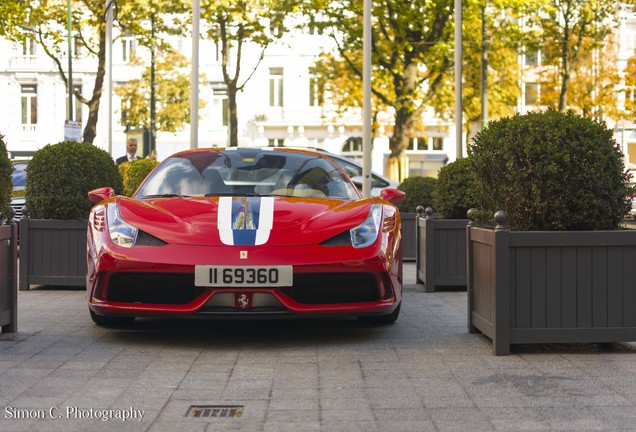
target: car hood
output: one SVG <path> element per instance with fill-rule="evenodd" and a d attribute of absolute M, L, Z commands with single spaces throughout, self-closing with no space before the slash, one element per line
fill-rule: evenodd
<path fill-rule="evenodd" d="M 234 245 L 246 246 L 267 244 L 271 246 L 284 245 L 314 244 L 319 243 L 360 224 L 367 218 L 370 205 L 375 199 L 363 199 L 358 201 L 312 198 L 274 197 L 219 197 L 165 198 L 138 200 L 121 197 L 119 199 L 121 217 L 128 223 L 169 243 L 207 246 Z"/>

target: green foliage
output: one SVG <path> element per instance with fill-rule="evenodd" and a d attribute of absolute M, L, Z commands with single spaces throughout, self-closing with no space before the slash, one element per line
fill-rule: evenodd
<path fill-rule="evenodd" d="M 228 147 L 236 147 L 238 143 L 238 126 L 237 93 L 243 90 L 246 84 L 251 78 L 261 64 L 266 50 L 269 45 L 283 36 L 287 30 L 286 23 L 286 16 L 296 12 L 301 2 L 297 0 L 252 0 L 248 2 L 235 0 L 203 0 L 201 4 L 201 36 L 212 40 L 220 50 L 221 60 L 220 64 L 223 80 L 227 87 L 229 123 L 229 134 Z M 261 53 L 257 58 L 244 55 L 244 47 L 250 45 Z"/>
<path fill-rule="evenodd" d="M 463 158 L 449 164 L 440 169 L 438 175 L 438 180 L 432 193 L 433 203 L 433 208 L 447 219 L 466 219 L 468 210 L 477 206 L 473 189 L 473 178 L 471 168 L 471 161 L 467 158 Z"/>
<path fill-rule="evenodd" d="M 463 68 L 462 103 L 466 132 L 470 131 L 475 124 L 481 124 L 483 86 L 481 61 L 485 51 L 487 62 L 487 113 L 489 118 L 493 119 L 514 114 L 518 99 L 521 94 L 519 84 L 520 65 L 518 58 L 520 46 L 528 46 L 529 42 L 536 40 L 535 30 L 526 29 L 521 26 L 525 21 L 519 17 L 519 5 L 514 2 L 487 1 L 480 1 L 463 3 L 462 14 L 463 30 L 463 57 L 466 65 L 475 65 Z M 486 41 L 483 34 L 485 26 Z"/>
<path fill-rule="evenodd" d="M 448 0 L 435 1 L 419 0 L 410 1 L 380 0 L 372 3 L 372 16 L 387 17 L 375 21 L 371 29 L 372 75 L 372 92 L 377 106 L 391 106 L 395 111 L 393 129 L 389 144 L 393 158 L 402 155 L 408 146 L 410 140 L 422 126 L 419 120 L 424 110 L 431 107 L 440 115 L 449 114 L 452 106 L 452 79 L 453 2 Z M 351 93 L 360 97 L 360 81 L 363 75 L 362 55 L 363 35 L 363 3 L 356 0 L 345 0 L 337 2 L 322 0 L 309 0 L 303 4 L 303 12 L 314 26 L 335 40 L 338 52 L 334 59 L 335 65 L 327 68 L 316 65 L 318 83 L 324 81 L 327 88 L 332 87 L 336 93 Z M 345 69 L 344 76 L 352 78 L 348 80 L 332 74 L 334 70 Z M 340 105 L 348 99 L 341 96 L 335 96 L 333 102 Z"/>
<path fill-rule="evenodd" d="M 3 140 L 4 136 L 0 134 L 0 223 L 4 220 L 9 218 L 12 213 L 10 205 L 12 190 L 13 189 L 12 182 L 12 172 L 13 170 L 4 141 Z"/>
<path fill-rule="evenodd" d="M 417 207 L 421 205 L 425 208 L 431 206 L 432 206 L 432 196 L 433 190 L 437 182 L 437 179 L 430 177 L 420 177 L 419 176 L 406 178 L 398 187 L 398 189 L 404 191 L 406 194 L 406 198 L 402 203 L 398 204 L 398 207 L 401 212 L 416 212 Z"/>
<path fill-rule="evenodd" d="M 607 46 L 608 37 L 619 25 L 620 20 L 616 19 L 616 2 L 612 0 L 562 0 L 545 2 L 537 13 L 535 5 L 528 5 L 526 26 L 540 29 L 540 34 L 536 41 L 540 44 L 542 55 L 545 60 L 545 64 L 557 69 L 557 73 L 540 78 L 541 89 L 558 88 L 551 97 L 541 94 L 541 105 L 557 107 L 560 112 L 570 106 L 581 103 L 581 94 L 592 93 L 587 89 L 578 90 L 571 85 L 573 81 L 586 81 L 585 74 L 593 74 L 593 79 L 587 78 L 594 89 L 594 93 L 598 93 L 600 88 L 607 86 L 613 90 L 620 80 L 617 74 L 605 67 L 603 58 L 607 53 L 594 61 L 586 55 L 596 50 L 609 52 L 614 50 Z M 605 91 L 601 91 L 601 98 L 605 99 Z M 594 62 L 594 68 L 588 67 Z M 573 90 L 580 94 L 575 96 Z M 596 104 L 603 102 L 597 99 Z"/>
<path fill-rule="evenodd" d="M 513 116 L 489 123 L 488 127 L 476 136 L 469 151 L 472 168 L 475 175 L 475 193 L 481 208 L 491 214 L 498 210 L 504 210 L 507 215 L 507 225 L 512 230 L 526 231 L 533 230 L 590 230 L 617 229 L 629 208 L 629 196 L 628 176 L 623 164 L 623 157 L 620 147 L 613 138 L 613 132 L 603 124 L 574 114 L 549 110 L 544 112 Z"/>
<path fill-rule="evenodd" d="M 37 151 L 27 167 L 26 205 L 32 218 L 49 219 L 86 219 L 92 204 L 88 199 L 87 195 L 90 190 L 101 187 L 110 186 L 120 193 L 122 189 L 122 180 L 111 156 L 105 151 L 89 143 L 61 142 L 56 144 L 50 144 Z"/>
<path fill-rule="evenodd" d="M 132 196 L 132 195 L 140 184 L 151 171 L 160 163 L 155 160 L 151 159 L 138 159 L 133 161 L 121 163 L 118 167 L 120 173 L 123 180 L 123 194 L 127 196 Z"/>
<path fill-rule="evenodd" d="M 188 62 L 184 56 L 171 50 L 165 50 L 157 54 L 155 61 L 154 87 L 155 91 L 155 105 L 154 130 L 160 130 L 166 132 L 176 132 L 182 130 L 185 124 L 190 123 L 190 82 Z M 150 96 L 151 92 L 151 69 L 149 65 L 140 77 L 117 87 L 114 92 L 121 97 L 123 106 L 125 106 L 127 115 L 121 119 L 122 125 L 151 128 L 150 108 L 151 104 Z M 139 65 L 143 63 L 139 57 L 131 60 L 131 64 Z M 200 110 L 206 104 L 200 99 L 199 104 Z"/>

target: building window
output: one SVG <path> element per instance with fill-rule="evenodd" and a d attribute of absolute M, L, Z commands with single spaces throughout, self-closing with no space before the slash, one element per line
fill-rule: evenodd
<path fill-rule="evenodd" d="M 216 126 L 229 126 L 229 101 L 227 88 L 224 82 L 215 82 L 211 84 L 213 93 L 212 106 L 212 124 Z"/>
<path fill-rule="evenodd" d="M 83 43 L 82 39 L 78 36 L 74 36 L 73 39 L 73 54 L 75 58 L 79 58 L 82 56 L 83 52 Z"/>
<path fill-rule="evenodd" d="M 318 27 L 314 22 L 310 22 L 306 28 L 307 30 L 306 29 L 307 34 L 312 35 L 322 35 L 323 33 L 322 28 Z"/>
<path fill-rule="evenodd" d="M 539 85 L 536 83 L 529 82 L 531 83 L 525 83 L 525 106 L 533 106 L 539 104 Z"/>
<path fill-rule="evenodd" d="M 136 40 L 134 36 L 126 36 L 121 39 L 122 53 L 122 62 L 129 62 L 133 58 L 135 54 L 136 44 Z"/>
<path fill-rule="evenodd" d="M 270 106 L 275 107 L 283 107 L 283 68 L 270 68 L 269 89 L 270 87 Z"/>
<path fill-rule="evenodd" d="M 363 137 L 349 137 L 344 143 L 341 151 L 343 154 L 350 153 L 363 153 Z"/>
<path fill-rule="evenodd" d="M 22 125 L 33 125 L 37 124 L 37 85 L 21 85 L 21 117 Z"/>
<path fill-rule="evenodd" d="M 528 66 L 539 66 L 540 64 L 540 58 L 541 58 L 539 50 L 528 50 L 525 55 L 525 65 Z"/>
<path fill-rule="evenodd" d="M 31 37 L 27 37 L 22 43 L 22 55 L 26 57 L 34 56 L 36 55 L 36 51 L 37 43 L 35 39 Z"/>
<path fill-rule="evenodd" d="M 214 44 L 215 62 L 221 62 L 222 58 L 222 50 L 221 45 L 220 43 L 216 43 Z"/>
<path fill-rule="evenodd" d="M 271 138 L 273 139 L 268 139 L 268 146 L 271 147 L 284 147 L 284 139 L 276 138 Z"/>
<path fill-rule="evenodd" d="M 322 92 L 320 89 L 317 78 L 314 77 L 310 77 L 309 82 L 309 105 L 314 107 L 322 105 Z"/>
<path fill-rule="evenodd" d="M 73 109 L 74 115 L 73 120 L 80 122 L 82 121 L 82 104 L 76 96 L 73 102 Z M 73 85 L 74 94 L 81 94 L 82 89 L 81 85 Z M 70 120 L 68 109 L 68 92 L 66 95 L 66 118 Z"/>
<path fill-rule="evenodd" d="M 269 28 L 271 36 L 277 38 L 282 36 L 284 32 L 284 29 L 283 22 L 279 20 L 274 20 L 273 18 L 270 22 L 270 28 Z"/>
<path fill-rule="evenodd" d="M 420 136 L 422 137 L 418 137 L 412 138 L 411 143 L 411 148 L 409 149 L 416 151 L 423 151 L 428 150 L 428 137 L 426 136 Z"/>
<path fill-rule="evenodd" d="M 432 138 L 433 150 L 443 150 L 444 137 L 434 137 Z"/>

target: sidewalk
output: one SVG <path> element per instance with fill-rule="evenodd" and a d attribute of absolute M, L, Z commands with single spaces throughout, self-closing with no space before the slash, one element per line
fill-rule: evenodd
<path fill-rule="evenodd" d="M 536 430 L 603 431 L 636 430 L 636 344 L 596 345 L 516 345 L 509 357 L 495 357 L 490 339 L 467 333 L 466 292 L 424 293 L 423 287 L 415 284 L 415 263 L 405 263 L 406 284 L 402 314 L 395 325 L 371 326 L 352 320 L 216 321 L 142 321 L 126 329 L 106 329 L 95 326 L 88 315 L 84 290 L 42 288 L 19 292 L 18 334 L 0 334 L 0 431 L 6 431 L 319 431 L 505 431 Z M 194 411 L 204 416 L 187 415 L 191 406 L 209 408 Z"/>

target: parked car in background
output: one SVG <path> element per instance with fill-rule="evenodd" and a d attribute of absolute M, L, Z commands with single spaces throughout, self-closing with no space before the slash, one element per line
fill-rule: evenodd
<path fill-rule="evenodd" d="M 335 161 L 346 173 L 356 186 L 360 192 L 362 191 L 363 173 L 363 166 L 358 162 L 345 156 L 332 153 L 322 149 L 316 148 L 307 148 L 307 149 L 318 152 L 327 156 Z M 382 190 L 388 188 L 396 189 L 400 184 L 374 171 L 372 171 L 371 196 L 379 196 L 381 191 Z"/>
<path fill-rule="evenodd" d="M 629 214 L 632 218 L 636 218 L 636 193 L 633 193 L 631 197 L 631 208 Z"/>
<path fill-rule="evenodd" d="M 26 180 L 26 168 L 28 164 L 28 161 L 22 160 L 17 161 L 12 161 L 13 171 L 12 175 L 13 189 L 12 196 L 10 204 L 14 211 L 14 219 L 17 221 L 22 217 L 22 209 L 25 204 Z"/>
<path fill-rule="evenodd" d="M 351 179 L 361 192 L 362 189 L 363 175 L 363 166 L 358 162 L 343 156 L 325 152 L 325 154 L 339 164 Z M 381 190 L 388 188 L 397 188 L 400 184 L 388 178 L 373 171 L 372 170 L 371 195 L 379 197 Z"/>

